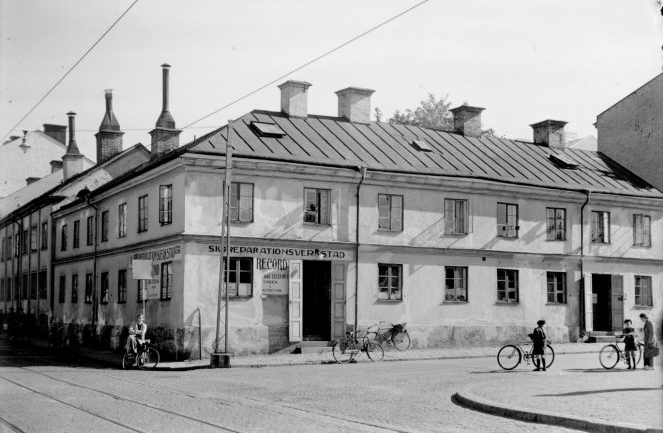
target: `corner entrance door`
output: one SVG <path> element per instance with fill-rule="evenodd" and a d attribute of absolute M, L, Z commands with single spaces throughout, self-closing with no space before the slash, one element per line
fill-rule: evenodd
<path fill-rule="evenodd" d="M 303 276 L 302 280 L 303 294 L 303 336 L 304 340 L 313 340 L 326 341 L 330 340 L 331 332 L 331 262 L 327 261 L 303 261 Z"/>

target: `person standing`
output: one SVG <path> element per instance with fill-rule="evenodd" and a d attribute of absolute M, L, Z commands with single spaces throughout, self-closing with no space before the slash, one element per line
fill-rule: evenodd
<path fill-rule="evenodd" d="M 644 351 L 643 355 L 644 359 L 644 370 L 654 370 L 653 362 L 653 358 L 659 354 L 659 350 L 657 346 L 657 341 L 655 336 L 653 323 L 649 319 L 646 313 L 641 313 L 639 316 L 644 324 L 643 326 L 644 334 Z"/>
<path fill-rule="evenodd" d="M 546 371 L 545 351 L 546 339 L 546 335 L 542 327 L 546 324 L 545 320 L 538 320 L 537 323 L 537 329 L 536 327 L 531 335 L 533 343 L 533 350 L 532 352 L 534 365 L 537 367 L 533 371 Z"/>
<path fill-rule="evenodd" d="M 630 319 L 626 319 L 624 322 L 623 335 L 625 347 L 625 357 L 628 365 L 628 369 L 636 369 L 636 365 L 637 361 L 636 356 L 637 348 L 635 338 L 635 330 L 632 326 L 632 323 Z"/>

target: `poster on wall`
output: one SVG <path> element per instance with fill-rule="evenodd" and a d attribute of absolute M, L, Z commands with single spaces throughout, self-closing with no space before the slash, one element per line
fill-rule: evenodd
<path fill-rule="evenodd" d="M 131 258 L 132 262 L 139 263 L 149 261 L 151 264 L 151 279 L 144 279 L 142 285 L 144 288 L 145 299 L 160 299 L 161 270 L 163 263 L 175 261 L 180 261 L 182 256 L 181 245 L 176 245 L 132 254 Z"/>
<path fill-rule="evenodd" d="M 256 261 L 256 266 L 258 270 L 265 271 L 262 277 L 262 295 L 288 295 L 288 269 L 289 260 L 285 259 L 274 259 L 258 258 Z"/>

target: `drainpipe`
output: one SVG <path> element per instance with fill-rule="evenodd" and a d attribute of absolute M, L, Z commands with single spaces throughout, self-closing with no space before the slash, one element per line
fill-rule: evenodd
<path fill-rule="evenodd" d="M 93 274 L 92 297 L 92 314 L 91 323 L 93 327 L 92 334 L 95 338 L 97 335 L 97 328 L 98 312 L 96 283 L 97 281 L 97 264 L 98 242 L 98 228 L 99 224 L 98 219 L 98 207 L 92 203 L 89 193 L 86 197 L 86 201 L 87 205 L 93 208 L 95 213 L 94 220 L 94 238 L 93 242 L 94 246 L 93 255 Z"/>
<path fill-rule="evenodd" d="M 360 190 L 363 182 L 366 176 L 367 168 L 359 166 L 361 167 L 357 167 L 361 175 L 359 182 L 357 185 L 356 196 L 356 231 L 355 254 L 355 294 L 354 317 L 354 335 L 356 336 L 358 325 L 358 300 L 359 278 L 359 238 L 360 216 Z"/>
<path fill-rule="evenodd" d="M 580 261 L 581 283 L 581 295 L 579 301 L 580 313 L 580 319 L 579 321 L 581 330 L 584 334 L 586 330 L 585 315 L 585 287 L 584 264 L 584 210 L 591 198 L 591 190 L 585 190 L 583 191 L 586 195 L 586 199 L 581 207 L 580 216 L 581 227 L 580 240 Z"/>

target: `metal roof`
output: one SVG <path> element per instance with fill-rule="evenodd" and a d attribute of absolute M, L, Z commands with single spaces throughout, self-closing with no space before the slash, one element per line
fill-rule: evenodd
<path fill-rule="evenodd" d="M 310 115 L 306 118 L 291 118 L 282 113 L 254 110 L 233 123 L 234 131 L 232 142 L 235 156 L 283 160 L 303 163 L 366 167 L 370 170 L 400 172 L 482 179 L 550 188 L 569 189 L 648 197 L 663 197 L 663 193 L 600 152 L 566 148 L 561 149 L 515 140 L 493 137 L 468 137 L 452 132 L 427 129 L 417 126 L 372 122 L 366 124 L 350 122 L 342 118 Z M 224 154 L 227 130 L 225 126 L 186 146 L 186 151 Z M 262 135 L 250 126 L 251 122 L 274 124 L 286 134 L 281 137 Z M 576 168 L 562 168 L 551 159 L 550 155 L 561 155 L 562 159 L 578 164 Z M 415 139 L 428 145 L 433 151 L 421 151 L 411 145 Z"/>

